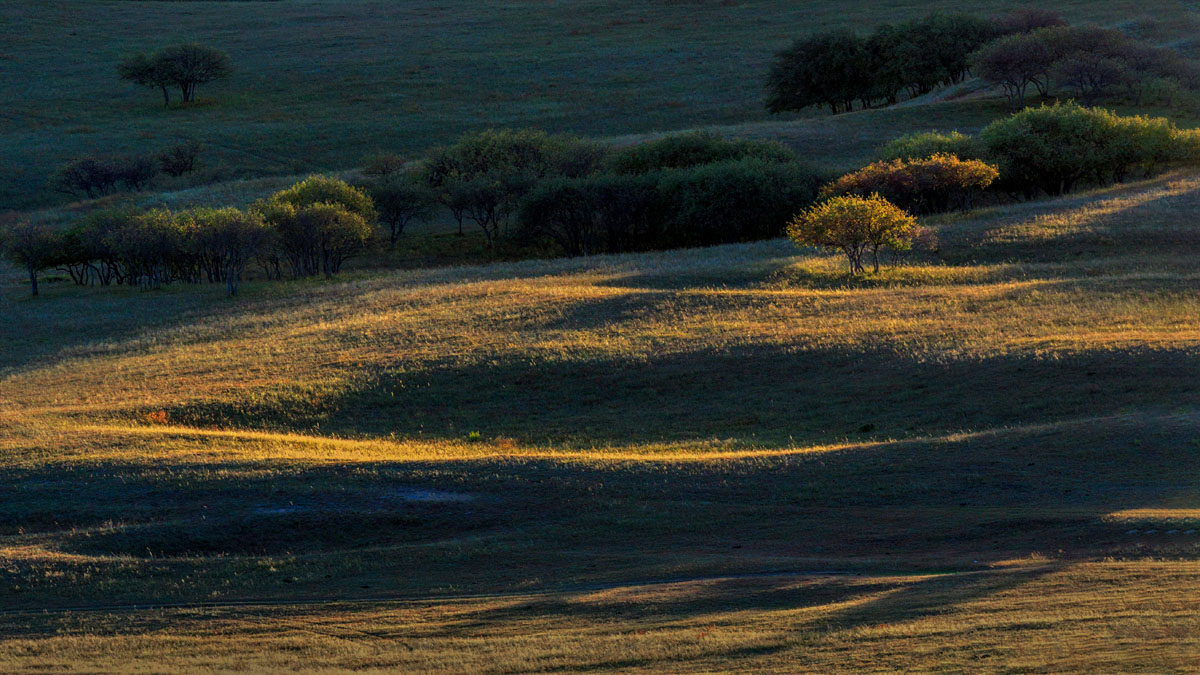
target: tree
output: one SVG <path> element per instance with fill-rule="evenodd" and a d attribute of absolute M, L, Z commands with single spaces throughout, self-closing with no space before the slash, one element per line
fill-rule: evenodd
<path fill-rule="evenodd" d="M 105 157 L 84 157 L 73 160 L 62 166 L 51 176 L 50 183 L 56 190 L 70 194 L 82 193 L 89 198 L 95 198 L 103 195 L 114 189 L 118 181 L 118 172 L 113 160 Z"/>
<path fill-rule="evenodd" d="M 617 174 L 644 174 L 669 169 L 681 169 L 719 162 L 752 158 L 781 163 L 792 162 L 797 159 L 795 152 L 780 143 L 738 139 L 725 139 L 711 132 L 692 132 L 670 135 L 616 150 L 608 157 L 607 168 Z"/>
<path fill-rule="evenodd" d="M 993 18 L 992 23 L 997 35 L 1007 35 L 1023 33 L 1029 33 L 1041 28 L 1063 26 L 1068 24 L 1058 11 L 1028 7 L 1015 9 L 1003 15 Z"/>
<path fill-rule="evenodd" d="M 152 60 L 156 68 L 162 70 L 163 75 L 180 89 L 182 99 L 185 103 L 194 101 L 196 86 L 227 78 L 232 74 L 232 68 L 228 55 L 224 52 L 217 49 L 192 43 L 167 47 L 155 53 Z"/>
<path fill-rule="evenodd" d="M 201 144 L 195 140 L 189 140 L 185 142 L 164 150 L 159 153 L 157 157 L 160 168 L 165 173 L 173 177 L 179 177 L 194 170 L 199 153 L 202 148 Z"/>
<path fill-rule="evenodd" d="M 879 271 L 879 250 L 884 247 L 899 251 L 910 249 L 917 230 L 916 219 L 876 194 L 868 197 L 848 196 L 834 197 L 811 207 L 793 218 L 788 227 L 788 235 L 798 246 L 814 246 L 840 251 L 847 256 L 851 274 L 864 273 L 863 258 L 869 252 L 872 256 L 875 273 Z"/>
<path fill-rule="evenodd" d="M 319 175 L 312 175 L 284 190 L 278 192 L 271 196 L 270 201 L 290 204 L 299 208 L 323 203 L 339 205 L 349 212 L 357 214 L 366 222 L 374 222 L 377 216 L 375 206 L 371 198 L 363 188 L 353 186 L 340 179 Z"/>
<path fill-rule="evenodd" d="M 962 160 L 952 155 L 936 154 L 926 158 L 873 163 L 861 169 L 843 176 L 823 188 L 821 192 L 822 196 L 853 195 L 864 197 L 878 195 L 911 213 L 923 214 L 970 208 L 973 195 L 984 190 L 998 178 L 999 172 L 995 167 L 978 160 Z"/>
<path fill-rule="evenodd" d="M 119 63 L 117 69 L 120 79 L 128 81 L 140 86 L 160 89 L 164 99 L 164 105 L 168 106 L 170 102 L 168 87 L 175 83 L 171 73 L 166 69 L 165 64 L 153 54 L 137 53 L 127 57 Z"/>
<path fill-rule="evenodd" d="M 964 160 L 982 158 L 982 149 L 974 138 L 956 131 L 946 134 L 935 132 L 922 132 L 910 134 L 894 139 L 877 150 L 876 154 L 879 161 L 924 159 L 939 154 L 953 155 Z"/>
<path fill-rule="evenodd" d="M 853 100 L 860 99 L 869 88 L 867 68 L 867 56 L 863 40 L 848 29 L 815 34 L 796 40 L 789 48 L 778 53 L 768 74 L 766 106 L 769 112 L 799 111 L 812 106 L 827 105 L 833 114 L 853 109 Z"/>
<path fill-rule="evenodd" d="M 388 226 L 389 232 L 389 245 L 394 247 L 398 238 L 412 220 L 426 216 L 436 202 L 436 197 L 430 188 L 421 181 L 418 176 L 410 173 L 388 173 L 367 185 L 367 189 L 378 211 L 380 222 Z"/>
<path fill-rule="evenodd" d="M 194 239 L 199 245 L 197 253 L 211 259 L 217 270 L 216 278 L 225 282 L 228 296 L 236 295 L 246 266 L 257 256 L 265 252 L 273 242 L 273 233 L 259 213 L 246 212 L 233 208 L 217 209 L 198 209 L 190 213 L 194 226 Z"/>
<path fill-rule="evenodd" d="M 1047 95 L 1049 84 L 1049 73 L 1056 57 L 1042 38 L 1036 35 L 1020 33 L 1007 36 L 989 43 L 971 55 L 972 66 L 975 74 L 987 82 L 1001 86 L 1008 98 L 1011 109 L 1015 111 L 1025 107 L 1026 91 L 1032 83 L 1042 95 Z"/>
<path fill-rule="evenodd" d="M 24 269 L 28 275 L 33 296 L 39 296 L 38 276 L 39 272 L 52 266 L 59 251 L 60 238 L 43 225 L 38 225 L 28 222 L 17 222 L 0 230 L 0 249 L 9 260 Z"/>
<path fill-rule="evenodd" d="M 421 178 L 458 221 L 461 235 L 463 218 L 469 218 L 479 225 L 485 236 L 489 248 L 493 247 L 501 234 L 506 231 L 509 218 L 517 209 L 520 201 L 538 181 L 551 176 L 579 176 L 594 172 L 599 168 L 603 155 L 597 146 L 569 137 L 553 136 L 539 130 L 488 130 L 463 136 L 451 146 L 434 148 L 427 155 L 420 171 Z"/>
<path fill-rule="evenodd" d="M 312 276 L 322 272 L 327 278 L 338 273 L 344 262 L 361 251 L 370 243 L 373 233 L 371 224 L 376 220 L 376 210 L 371 198 L 362 190 L 337 179 L 321 176 L 312 176 L 252 207 L 276 233 L 279 249 L 291 268 L 294 278 Z"/>

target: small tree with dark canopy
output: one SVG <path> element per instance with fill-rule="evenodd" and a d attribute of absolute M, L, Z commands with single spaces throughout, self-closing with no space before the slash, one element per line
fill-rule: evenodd
<path fill-rule="evenodd" d="M 191 43 L 167 47 L 150 54 L 136 54 L 126 58 L 118 66 L 118 75 L 123 79 L 142 86 L 161 89 L 165 104 L 169 104 L 168 86 L 174 86 L 178 88 L 185 103 L 194 101 L 196 86 L 227 78 L 233 72 L 227 53 L 214 48 Z"/>
<path fill-rule="evenodd" d="M 202 147 L 198 141 L 188 139 L 188 141 L 164 150 L 159 153 L 157 157 L 160 168 L 165 173 L 173 177 L 179 177 L 194 170 L 199 153 Z"/>
<path fill-rule="evenodd" d="M 164 48 L 157 53 L 155 58 L 167 72 L 174 83 L 179 87 L 184 103 L 194 101 L 196 86 L 218 80 L 227 78 L 233 71 L 227 54 L 217 49 L 192 43 Z"/>
<path fill-rule="evenodd" d="M 54 233 L 44 226 L 26 222 L 18 222 L 0 229 L 0 249 L 9 260 L 23 269 L 28 275 L 33 296 L 39 296 L 38 273 L 42 270 L 53 266 L 59 253 L 59 239 Z"/>
<path fill-rule="evenodd" d="M 789 48 L 778 53 L 768 75 L 766 108 L 771 112 L 798 111 L 812 106 L 827 105 L 833 114 L 853 109 L 853 102 L 864 88 L 862 84 L 867 75 L 867 56 L 863 40 L 848 29 L 815 34 L 795 41 Z"/>
<path fill-rule="evenodd" d="M 117 67 L 118 74 L 121 79 L 131 82 L 137 85 L 160 90 L 164 99 L 164 106 L 169 105 L 170 99 L 168 87 L 176 83 L 164 62 L 157 58 L 156 54 L 137 53 L 125 58 Z"/>
<path fill-rule="evenodd" d="M 974 73 L 984 80 L 1002 87 L 1014 112 L 1025 107 L 1027 89 L 1031 84 L 1043 95 L 1047 95 L 1049 84 L 1049 74 L 1055 60 L 1055 55 L 1041 37 L 1031 34 L 1020 33 L 1009 35 L 987 44 L 971 56 Z"/>
<path fill-rule="evenodd" d="M 375 204 L 380 222 L 388 227 L 390 246 L 395 246 L 397 240 L 411 221 L 426 216 L 437 202 L 435 193 L 416 175 L 409 173 L 389 173 L 367 184 L 368 192 Z"/>

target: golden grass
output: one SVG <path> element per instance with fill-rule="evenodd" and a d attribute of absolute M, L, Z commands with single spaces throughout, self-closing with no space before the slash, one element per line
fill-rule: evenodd
<path fill-rule="evenodd" d="M 640 670 L 1129 672 L 1195 669 L 1197 624 L 1187 602 L 1200 590 L 1200 495 L 1188 477 L 1200 470 L 1200 305 L 1195 264 L 1200 177 L 1180 175 L 1065 199 L 933 220 L 942 250 L 863 280 L 846 277 L 837 258 L 770 242 L 689 251 L 350 276 L 334 282 L 252 284 L 233 302 L 206 288 L 178 287 L 150 293 L 50 285 L 43 299 L 29 300 L 15 283 L 0 284 L 0 340 L 7 356 L 0 378 L 0 513 L 0 671 L 450 670 L 460 671 Z"/>

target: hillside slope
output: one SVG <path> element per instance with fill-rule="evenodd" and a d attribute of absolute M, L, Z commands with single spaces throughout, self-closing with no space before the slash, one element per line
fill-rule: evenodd
<path fill-rule="evenodd" d="M 0 491 L 14 497 L 0 502 L 0 664 L 7 671 L 49 664 L 77 670 L 287 668 L 488 670 L 757 668 L 777 671 L 1004 667 L 1027 671 L 1185 669 L 1194 665 L 1196 619 L 1187 602 L 1200 586 L 1200 496 L 1192 477 L 1200 470 L 1200 303 L 1195 292 L 1200 177 L 1175 175 L 1075 197 L 931 220 L 942 241 L 939 254 L 862 281 L 845 277 L 839 260 L 778 241 L 664 253 L 361 275 L 340 281 L 252 284 L 233 302 L 208 287 L 177 286 L 155 292 L 54 286 L 35 301 L 16 283 L 0 286 L 0 342 L 6 350 L 0 385 Z"/>

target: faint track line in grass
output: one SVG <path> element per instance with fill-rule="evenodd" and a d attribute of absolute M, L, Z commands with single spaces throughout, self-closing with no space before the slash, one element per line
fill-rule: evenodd
<path fill-rule="evenodd" d="M 936 577 L 940 578 L 1014 573 L 1056 568 L 1058 563 L 1003 569 L 914 571 L 910 570 L 859 572 L 852 569 L 800 570 L 781 570 L 751 573 L 637 580 L 507 592 L 414 596 L 372 596 L 348 598 L 262 599 L 160 603 L 141 603 L 0 610 L 0 618 L 79 613 L 125 613 L 145 611 L 186 610 L 294 607 L 324 607 L 341 605 L 388 604 L 410 606 L 479 600 L 534 599 L 626 589 L 634 589 L 678 584 L 765 579 L 840 577 L 921 579 Z"/>

